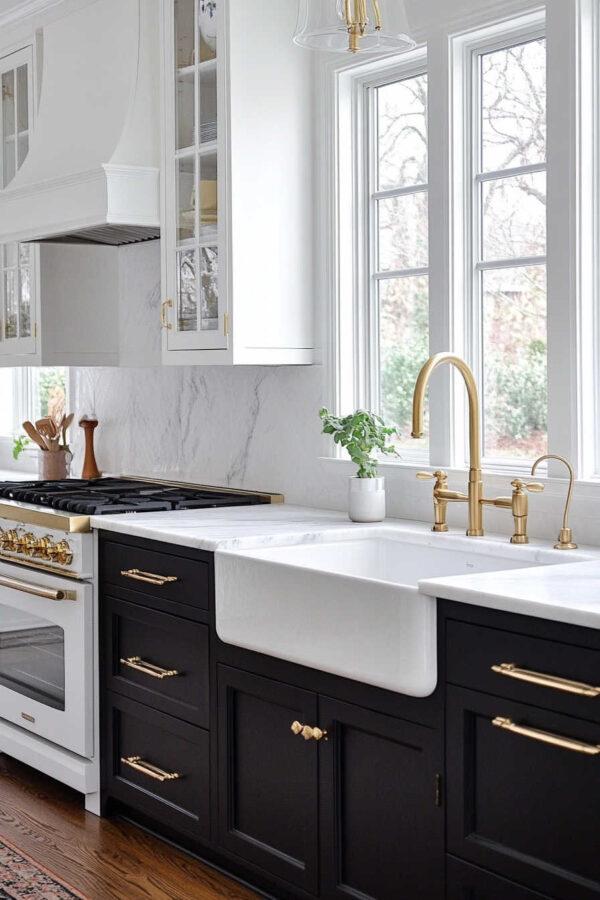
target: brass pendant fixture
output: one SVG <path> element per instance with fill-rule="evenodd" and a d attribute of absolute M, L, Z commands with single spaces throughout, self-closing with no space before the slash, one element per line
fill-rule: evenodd
<path fill-rule="evenodd" d="M 377 52 L 381 53 L 404 52 L 413 48 L 415 43 L 408 34 L 408 25 L 405 7 L 403 0 L 299 0 L 298 22 L 294 38 L 295 44 L 312 49 L 339 52 Z"/>

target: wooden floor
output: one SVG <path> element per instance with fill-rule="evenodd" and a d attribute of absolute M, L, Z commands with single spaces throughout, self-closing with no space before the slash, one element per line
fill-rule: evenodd
<path fill-rule="evenodd" d="M 101 819 L 84 811 L 81 796 L 56 782 L 7 757 L 0 755 L 0 836 L 77 889 L 91 900 L 214 900 L 256 900 L 256 894 L 124 821 Z"/>

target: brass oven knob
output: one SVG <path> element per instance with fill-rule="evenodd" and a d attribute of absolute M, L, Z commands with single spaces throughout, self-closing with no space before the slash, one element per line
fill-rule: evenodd
<path fill-rule="evenodd" d="M 0 545 L 3 550 L 11 551 L 15 551 L 17 546 L 18 536 L 16 530 L 6 530 L 2 536 Z"/>
<path fill-rule="evenodd" d="M 21 552 L 28 556 L 34 556 L 36 553 L 38 540 L 32 533 L 26 533 L 26 534 L 22 535 L 19 541 L 19 545 Z"/>
<path fill-rule="evenodd" d="M 70 565 L 73 559 L 73 554 L 67 541 L 63 540 L 54 544 L 50 543 L 48 550 L 48 556 L 54 561 L 62 565 Z"/>
<path fill-rule="evenodd" d="M 43 537 L 36 540 L 36 544 L 35 551 L 34 555 L 43 559 L 48 559 L 50 556 L 50 548 L 52 544 L 50 537 L 47 535 Z"/>

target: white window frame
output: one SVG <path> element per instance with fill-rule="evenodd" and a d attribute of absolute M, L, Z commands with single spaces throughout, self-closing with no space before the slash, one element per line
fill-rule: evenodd
<path fill-rule="evenodd" d="M 427 73 L 427 56 L 424 48 L 418 48 L 401 58 L 338 69 L 333 76 L 337 86 L 337 125 L 333 151 L 337 171 L 330 214 L 335 222 L 336 246 L 335 257 L 338 261 L 335 271 L 330 273 L 334 280 L 333 294 L 336 298 L 329 326 L 331 336 L 330 355 L 331 370 L 334 374 L 331 386 L 332 404 L 335 409 L 347 412 L 355 408 L 373 406 L 377 394 L 378 374 L 373 371 L 377 363 L 373 342 L 378 332 L 377 297 L 374 254 L 376 221 L 375 206 L 380 192 L 373 192 L 373 167 L 376 157 L 376 131 L 372 119 L 374 106 L 370 102 L 371 93 L 381 86 Z M 401 458 L 404 463 L 427 462 L 423 450 L 401 449 Z M 411 193 L 417 190 L 429 190 L 429 183 L 423 187 L 402 189 L 390 193 Z M 412 271 L 406 270 L 403 274 L 430 273 L 428 267 Z M 369 118 L 369 128 L 362 127 Z"/>
<path fill-rule="evenodd" d="M 481 272 L 505 266 L 547 265 L 548 247 L 545 256 L 482 263 L 475 260 L 481 239 L 479 184 L 495 177 L 548 170 L 548 133 L 545 163 L 481 174 L 477 160 L 480 148 L 480 131 L 479 62 L 481 55 L 543 38 L 548 41 L 544 11 L 540 10 L 514 19 L 510 23 L 503 22 L 451 38 L 452 80 L 453 166 L 451 176 L 454 216 L 452 232 L 452 249 L 454 265 L 453 303 L 455 350 L 470 363 L 480 388 L 480 402 L 483 403 L 483 364 L 481 350 Z M 459 384 L 454 387 L 454 406 L 461 411 L 464 424 L 461 430 L 458 417 L 452 429 L 453 444 L 450 457 L 454 466 L 465 467 L 468 459 L 468 434 L 464 404 L 464 388 Z M 533 460 L 483 458 L 486 470 L 504 473 L 528 474 Z M 550 331 L 550 286 L 548 282 L 548 331 Z M 548 422 L 552 419 L 551 401 L 548 397 Z M 550 369 L 550 339 L 548 339 L 548 369 Z"/>

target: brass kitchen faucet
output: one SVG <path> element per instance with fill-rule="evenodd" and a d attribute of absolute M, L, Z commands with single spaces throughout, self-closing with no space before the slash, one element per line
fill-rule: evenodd
<path fill-rule="evenodd" d="M 535 482 L 525 483 L 518 479 L 512 480 L 513 496 L 488 499 L 484 498 L 481 462 L 481 433 L 478 390 L 472 370 L 463 359 L 450 353 L 440 353 L 431 357 L 422 368 L 417 379 L 413 400 L 413 414 L 412 437 L 417 439 L 423 436 L 423 411 L 425 394 L 432 372 L 438 367 L 445 364 L 453 366 L 461 373 L 466 386 L 469 403 L 469 439 L 470 453 L 468 494 L 448 490 L 447 474 L 439 469 L 433 473 L 417 472 L 418 479 L 436 479 L 433 491 L 435 522 L 432 529 L 437 532 L 448 532 L 446 517 L 448 503 L 468 503 L 468 536 L 476 537 L 484 535 L 483 520 L 483 506 L 487 505 L 510 510 L 514 519 L 515 529 L 511 539 L 511 543 L 524 544 L 529 542 L 527 531 L 528 503 L 527 491 L 540 492 L 544 490 L 543 485 Z"/>

